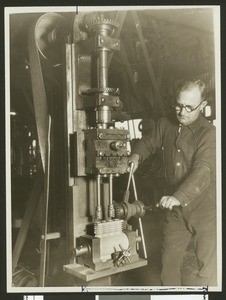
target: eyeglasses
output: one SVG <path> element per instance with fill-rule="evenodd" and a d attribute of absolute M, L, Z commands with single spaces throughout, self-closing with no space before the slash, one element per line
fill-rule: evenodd
<path fill-rule="evenodd" d="M 178 104 L 173 105 L 173 106 L 177 112 L 183 111 L 182 110 L 184 107 L 187 113 L 190 113 L 196 110 L 203 102 L 203 100 L 198 106 L 194 107 L 193 107 L 189 105 L 185 105 L 177 103 Z"/>

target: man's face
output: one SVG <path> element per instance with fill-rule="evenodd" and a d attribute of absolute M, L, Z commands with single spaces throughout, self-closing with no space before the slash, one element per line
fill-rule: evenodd
<path fill-rule="evenodd" d="M 198 88 L 194 86 L 194 88 L 180 92 L 179 96 L 176 103 L 182 105 L 188 105 L 192 107 L 192 108 L 196 108 L 197 107 L 197 109 L 191 112 L 190 113 L 186 111 L 185 107 L 184 107 L 179 111 L 176 110 L 176 113 L 178 121 L 182 124 L 187 125 L 191 123 L 197 119 L 202 109 L 206 104 L 204 100 L 202 104 L 201 94 Z M 196 106 L 200 104 L 199 108 Z"/>

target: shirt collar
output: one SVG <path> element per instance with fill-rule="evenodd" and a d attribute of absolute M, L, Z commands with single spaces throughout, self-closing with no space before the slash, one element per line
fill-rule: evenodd
<path fill-rule="evenodd" d="M 193 133 L 199 128 L 200 122 L 202 122 L 203 118 L 202 114 L 200 112 L 200 114 L 197 119 L 193 122 L 187 125 L 185 125 L 186 127 L 190 129 Z M 184 126 L 183 124 L 182 126 Z"/>

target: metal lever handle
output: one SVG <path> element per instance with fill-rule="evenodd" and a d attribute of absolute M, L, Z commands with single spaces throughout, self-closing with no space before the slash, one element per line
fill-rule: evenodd
<path fill-rule="evenodd" d="M 144 258 L 147 259 L 147 254 L 145 242 L 144 237 L 142 222 L 141 218 L 139 218 L 138 221 L 139 221 L 139 225 L 141 237 L 143 249 L 144 254 Z M 135 201 L 138 201 L 137 192 L 135 182 L 134 176 L 132 173 L 132 180 L 134 192 Z"/>
<path fill-rule="evenodd" d="M 132 178 L 132 180 L 134 192 L 135 201 L 138 201 L 137 193 L 136 188 L 134 176 L 133 174 L 134 162 L 131 162 L 130 165 L 130 169 L 128 181 L 126 190 L 124 194 L 123 200 L 124 202 L 128 202 L 129 196 L 129 189 L 131 181 Z M 143 249 L 145 259 L 147 259 L 147 255 L 145 242 L 144 238 L 143 229 L 141 218 L 138 218 L 139 224 L 139 226 L 141 237 Z"/>
<path fill-rule="evenodd" d="M 130 164 L 130 169 L 128 181 L 126 190 L 123 196 L 123 202 L 128 202 L 130 193 L 129 190 L 130 185 L 133 172 L 132 174 L 132 172 L 134 167 L 134 163 L 132 161 Z"/>
<path fill-rule="evenodd" d="M 131 184 L 131 179 L 133 174 L 134 162 L 131 162 L 130 165 L 130 169 L 128 181 L 127 186 L 126 192 L 127 191 L 129 190 L 130 182 Z"/>

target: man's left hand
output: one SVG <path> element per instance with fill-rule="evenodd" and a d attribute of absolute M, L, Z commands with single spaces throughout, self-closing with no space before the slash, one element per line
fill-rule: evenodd
<path fill-rule="evenodd" d="M 171 196 L 163 196 L 159 202 L 158 202 L 157 206 L 164 208 L 166 208 L 170 210 L 175 206 L 179 206 L 181 205 L 179 201 L 175 197 Z"/>

